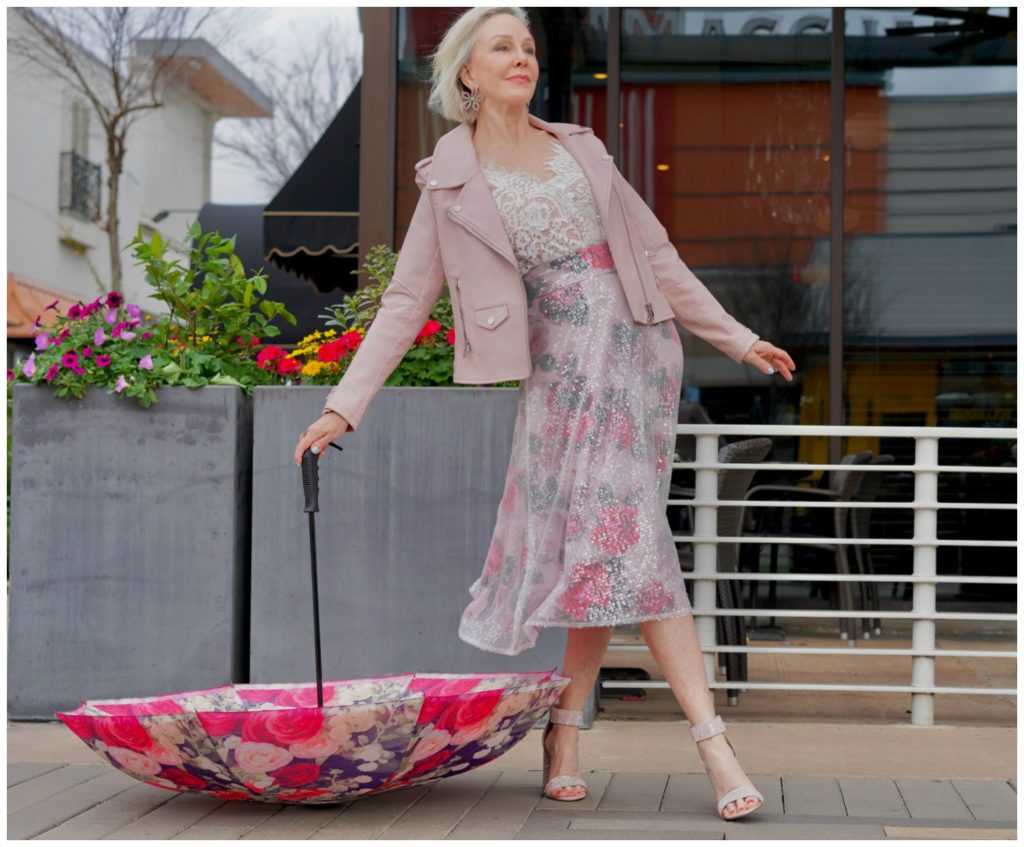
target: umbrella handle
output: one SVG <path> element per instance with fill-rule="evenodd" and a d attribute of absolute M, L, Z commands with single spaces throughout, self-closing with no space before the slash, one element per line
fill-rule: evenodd
<path fill-rule="evenodd" d="M 302 455 L 301 466 L 301 474 L 305 500 L 304 512 L 319 512 L 318 501 L 319 488 L 318 473 L 318 454 L 314 454 L 311 449 L 307 448 Z M 340 445 L 330 441 L 329 445 L 339 450 L 344 450 Z"/>
<path fill-rule="evenodd" d="M 302 455 L 301 466 L 301 474 L 305 503 L 304 512 L 319 512 L 318 501 L 319 488 L 318 471 L 318 455 L 313 453 L 308 447 Z"/>

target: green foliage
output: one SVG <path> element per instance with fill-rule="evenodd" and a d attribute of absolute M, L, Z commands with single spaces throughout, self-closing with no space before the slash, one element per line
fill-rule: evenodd
<path fill-rule="evenodd" d="M 156 403 L 156 389 L 167 384 L 196 388 L 206 385 L 236 385 L 250 395 L 253 384 L 280 383 L 279 377 L 261 367 L 254 349 L 261 337 L 275 337 L 281 331 L 270 323 L 278 316 L 294 324 L 297 319 L 278 302 L 262 299 L 267 289 L 267 277 L 261 273 L 247 278 L 241 260 L 234 254 L 235 238 L 224 238 L 218 233 L 203 233 L 197 222 L 188 227 L 188 238 L 195 242 L 186 268 L 178 258 L 166 259 L 167 247 L 158 231 L 147 241 L 140 230 L 129 244 L 149 286 L 153 289 L 152 297 L 169 305 L 170 313 L 153 321 L 137 305 L 125 303 L 120 292 L 112 292 L 87 304 L 79 303 L 62 316 L 52 304 L 57 319 L 36 334 L 36 349 L 18 373 L 8 373 L 9 379 L 52 385 L 56 396 L 82 397 L 89 386 L 105 387 L 109 392 L 135 398 L 144 408 Z"/>

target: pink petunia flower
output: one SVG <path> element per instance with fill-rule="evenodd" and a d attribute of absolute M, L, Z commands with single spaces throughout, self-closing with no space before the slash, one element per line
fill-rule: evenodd
<path fill-rule="evenodd" d="M 96 364 L 100 367 L 105 367 L 109 365 L 112 360 L 110 356 L 105 354 L 100 354 L 95 357 Z"/>
<path fill-rule="evenodd" d="M 104 331 L 102 327 L 99 327 L 94 335 L 94 344 L 98 346 L 102 345 L 106 340 L 106 336 Z"/>
<path fill-rule="evenodd" d="M 27 377 L 31 379 L 34 375 L 35 371 L 35 357 L 34 352 L 22 363 L 22 373 Z"/>
<path fill-rule="evenodd" d="M 144 369 L 151 370 L 153 369 L 152 357 L 151 354 L 148 354 L 139 361 L 139 367 Z"/>
<path fill-rule="evenodd" d="M 36 349 L 43 350 L 48 346 L 50 340 L 50 336 L 46 333 L 42 333 L 37 336 L 36 337 L 35 341 L 36 345 Z"/>
<path fill-rule="evenodd" d="M 59 371 L 60 366 L 56 364 L 50 366 L 45 376 L 46 381 L 51 381 L 55 378 Z"/>
<path fill-rule="evenodd" d="M 115 393 L 119 393 L 125 388 L 127 384 L 123 373 L 119 378 L 115 387 Z"/>

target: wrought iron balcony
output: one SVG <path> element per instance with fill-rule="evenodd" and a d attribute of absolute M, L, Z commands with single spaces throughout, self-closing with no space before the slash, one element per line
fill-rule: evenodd
<path fill-rule="evenodd" d="M 74 152 L 61 152 L 60 191 L 60 211 L 78 216 L 88 221 L 97 221 L 100 216 L 100 185 L 101 169 L 99 165 L 93 163 Z"/>

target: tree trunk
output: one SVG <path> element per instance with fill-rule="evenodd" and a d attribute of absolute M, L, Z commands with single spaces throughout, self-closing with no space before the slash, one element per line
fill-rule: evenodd
<path fill-rule="evenodd" d="M 110 291 L 122 291 L 122 270 L 119 239 L 119 219 L 118 214 L 119 182 L 123 167 L 124 149 L 121 137 L 110 133 L 108 137 L 108 153 L 107 157 L 108 175 L 108 193 L 106 229 L 110 254 L 111 280 Z"/>

